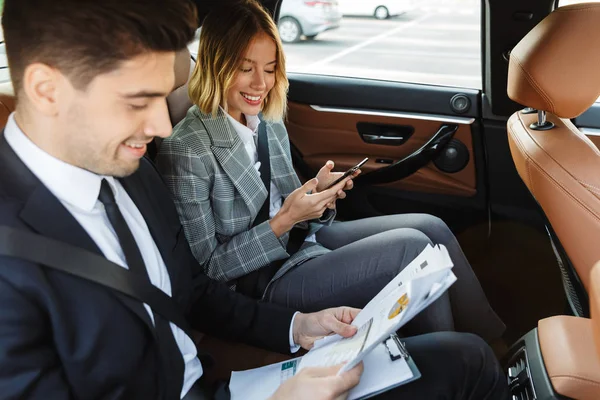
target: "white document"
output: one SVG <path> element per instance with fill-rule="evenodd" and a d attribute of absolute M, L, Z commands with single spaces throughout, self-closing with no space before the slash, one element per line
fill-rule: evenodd
<path fill-rule="evenodd" d="M 407 362 L 403 359 L 392 361 L 389 356 L 385 346 L 380 344 L 364 358 L 364 372 L 358 385 L 350 391 L 348 400 L 360 399 L 385 390 L 399 383 L 408 381 L 413 378 L 413 374 Z M 292 360 L 251 370 L 232 373 L 229 387 L 231 395 L 231 400 L 264 400 L 274 394 L 280 384 L 298 372 L 299 357 Z"/>
<path fill-rule="evenodd" d="M 457 280 L 452 271 L 453 264 L 444 246 L 428 246 L 412 262 L 377 294 L 356 317 L 352 324 L 358 328 L 357 332 L 352 338 L 344 338 L 338 335 L 333 335 L 317 341 L 314 347 L 304 356 L 290 361 L 243 372 L 233 372 L 230 384 L 232 399 L 263 400 L 272 395 L 279 385 L 303 369 L 309 367 L 324 367 L 345 364 L 340 373 L 349 370 L 363 360 L 364 372 L 359 385 L 351 391 L 349 399 L 357 399 L 380 392 L 385 389 L 419 377 L 419 372 L 411 361 L 411 366 L 404 357 L 392 362 L 386 347 L 382 343 L 411 319 L 438 298 Z"/>
<path fill-rule="evenodd" d="M 456 278 L 450 269 L 454 267 L 444 246 L 426 247 L 408 266 L 380 291 L 357 316 L 352 324 L 358 327 L 358 333 L 353 338 L 343 338 L 337 334 L 325 339 L 325 343 L 320 342 L 302 358 L 299 368 L 335 365 L 346 362 L 340 373 L 349 370 L 359 363 L 364 357 L 378 345 L 399 329 L 416 315 L 442 295 L 449 286 L 455 282 Z"/>

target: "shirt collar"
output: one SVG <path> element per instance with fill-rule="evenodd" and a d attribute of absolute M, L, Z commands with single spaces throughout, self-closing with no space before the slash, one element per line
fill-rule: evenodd
<path fill-rule="evenodd" d="M 7 142 L 23 162 L 38 179 L 60 200 L 88 212 L 92 211 L 98 198 L 102 179 L 107 179 L 116 195 L 118 194 L 115 178 L 102 176 L 64 162 L 47 153 L 30 140 L 17 124 L 13 112 L 9 117 L 4 133 Z"/>
<path fill-rule="evenodd" d="M 224 113 L 232 124 L 235 130 L 244 143 L 250 141 L 254 142 L 254 138 L 257 134 L 259 125 L 261 123 L 260 118 L 256 115 L 248 115 L 244 114 L 246 121 L 246 125 L 242 124 L 224 111 Z"/>

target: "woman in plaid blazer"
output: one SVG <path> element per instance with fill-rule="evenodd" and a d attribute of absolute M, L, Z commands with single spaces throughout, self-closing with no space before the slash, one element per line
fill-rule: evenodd
<path fill-rule="evenodd" d="M 333 223 L 336 198 L 345 198 L 344 190 L 352 189 L 352 180 L 348 178 L 331 189 L 324 189 L 340 175 L 332 172 L 333 162 L 328 162 L 313 179 L 302 186 L 293 168 L 288 137 L 282 120 L 286 109 L 287 80 L 285 70 L 285 60 L 276 26 L 268 13 L 252 0 L 213 11 L 203 23 L 196 66 L 189 84 L 189 96 L 195 104 L 169 137 L 162 142 L 157 158 L 157 165 L 173 195 L 187 239 L 196 258 L 211 278 L 229 283 L 233 290 L 245 291 L 265 300 L 305 311 L 317 310 L 338 305 L 362 307 L 430 243 L 446 245 L 455 265 L 453 270 L 458 279 L 448 293 L 414 319 L 406 328 L 408 334 L 447 330 L 470 331 L 490 340 L 500 337 L 505 327 L 490 306 L 479 283 L 454 236 L 444 222 L 430 215 L 412 214 L 369 218 L 356 221 Z M 304 231 L 305 241 L 290 254 L 289 231 L 298 224 Z M 260 163 L 261 154 L 265 154 L 265 141 L 268 145 L 269 162 Z M 262 182 L 270 175 L 270 181 Z"/>

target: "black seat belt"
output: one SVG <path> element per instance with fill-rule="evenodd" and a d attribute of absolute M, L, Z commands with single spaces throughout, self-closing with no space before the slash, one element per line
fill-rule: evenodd
<path fill-rule="evenodd" d="M 38 234 L 21 230 L 6 226 L 0 226 L 0 256 L 12 257 L 49 267 L 112 289 L 150 306 L 152 310 L 176 325 L 185 332 L 188 337 L 193 338 L 191 328 L 179 305 L 173 299 L 147 280 L 139 277 L 119 265 L 108 260 L 102 256 L 70 244 L 51 239 Z M 213 362 L 209 355 L 198 352 L 198 356 L 208 368 Z"/>
<path fill-rule="evenodd" d="M 267 196 L 253 223 L 252 228 L 270 219 L 269 218 L 271 187 L 271 177 L 270 158 L 266 123 L 261 117 L 259 126 L 257 147 L 258 159 L 260 166 L 259 170 L 261 179 L 267 191 Z M 285 259 L 275 261 L 261 268 L 235 280 L 236 286 L 236 291 L 256 299 L 261 299 L 270 281 L 285 261 Z M 300 248 L 306 237 L 306 230 L 294 227 L 290 232 L 286 249 L 287 253 L 291 255 L 297 252 Z"/>

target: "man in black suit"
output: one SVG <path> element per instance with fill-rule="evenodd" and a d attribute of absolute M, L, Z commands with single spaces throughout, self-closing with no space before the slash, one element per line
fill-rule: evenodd
<path fill-rule="evenodd" d="M 100 255 L 126 269 L 138 279 L 146 279 L 176 301 L 195 330 L 281 352 L 310 347 L 317 338 L 334 332 L 349 337 L 356 331 L 350 324 L 358 310 L 344 307 L 305 314 L 248 299 L 205 277 L 190 251 L 170 195 L 151 163 L 143 158 L 148 143 L 155 137 L 167 137 L 171 130 L 165 99 L 173 86 L 175 52 L 185 47 L 195 33 L 196 15 L 188 0 L 6 0 L 3 19 L 8 58 L 18 105 L 0 138 L 0 224 L 63 242 Z M 190 336 L 145 304 L 104 286 L 38 264 L 11 257 L 0 257 L 0 399 L 142 399 L 209 398 L 199 382 L 204 370 Z M 424 377 L 387 394 L 388 398 L 507 398 L 506 382 L 489 347 L 473 335 L 438 333 L 405 340 Z M 343 397 L 359 382 L 362 366 L 337 377 L 337 369 L 305 369 L 275 392 L 273 399 L 321 400 Z"/>

